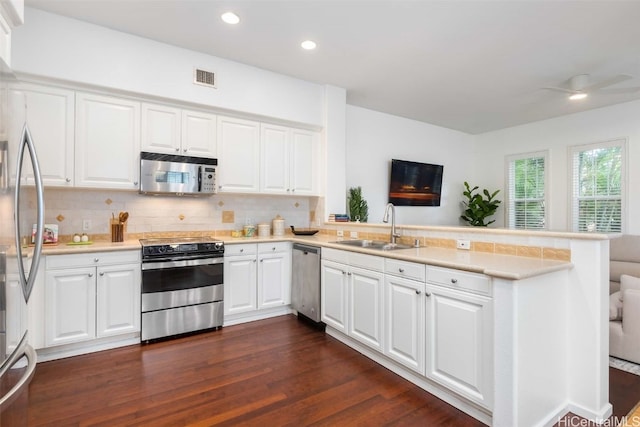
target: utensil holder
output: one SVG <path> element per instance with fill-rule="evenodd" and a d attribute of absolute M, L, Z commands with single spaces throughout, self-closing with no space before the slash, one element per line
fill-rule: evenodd
<path fill-rule="evenodd" d="M 112 223 L 111 226 L 111 234 L 112 242 L 123 242 L 124 238 L 124 224 L 118 223 Z"/>

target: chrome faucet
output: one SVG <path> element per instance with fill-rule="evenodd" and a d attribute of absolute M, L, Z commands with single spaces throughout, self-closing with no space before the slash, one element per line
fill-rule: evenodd
<path fill-rule="evenodd" d="M 395 207 L 392 203 L 388 203 L 386 206 L 383 218 L 383 223 L 388 223 L 389 219 L 389 214 L 391 211 L 391 229 L 390 240 L 391 244 L 395 245 L 397 237 L 401 235 L 396 232 L 395 219 Z"/>

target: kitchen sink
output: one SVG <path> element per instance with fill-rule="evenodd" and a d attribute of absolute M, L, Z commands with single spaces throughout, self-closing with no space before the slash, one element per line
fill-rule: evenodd
<path fill-rule="evenodd" d="M 389 250 L 407 249 L 412 248 L 412 246 L 403 244 L 393 243 L 382 241 L 369 240 L 361 239 L 357 240 L 344 240 L 332 242 L 333 243 L 349 246 L 388 251 Z"/>

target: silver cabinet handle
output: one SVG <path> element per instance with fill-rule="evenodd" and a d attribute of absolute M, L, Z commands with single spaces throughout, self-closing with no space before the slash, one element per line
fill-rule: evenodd
<path fill-rule="evenodd" d="M 453 278 L 452 277 L 451 282 L 452 284 L 456 284 L 458 281 L 457 279 Z"/>
<path fill-rule="evenodd" d="M 272 250 L 275 251 L 276 249 L 276 247 L 272 247 Z"/>
<path fill-rule="evenodd" d="M 264 260 L 265 259 L 261 259 L 260 262 L 262 263 Z"/>
<path fill-rule="evenodd" d="M 181 151 L 179 150 L 181 149 L 176 147 L 175 150 L 177 152 Z"/>
<path fill-rule="evenodd" d="M 399 272 L 402 273 L 404 273 L 405 270 L 403 268 L 399 268 Z"/>
<path fill-rule="evenodd" d="M 100 276 L 104 276 L 106 274 L 104 272 L 100 272 L 99 274 Z"/>
<path fill-rule="evenodd" d="M 256 263 L 258 261 L 255 259 L 254 258 L 253 263 Z"/>
<path fill-rule="evenodd" d="M 136 182 L 135 180 L 133 183 L 134 186 L 137 186 L 138 184 L 137 180 Z"/>
<path fill-rule="evenodd" d="M 93 277 L 93 273 L 89 273 L 88 276 L 89 277 Z"/>
<path fill-rule="evenodd" d="M 240 249 L 241 254 L 243 251 L 244 253 L 244 249 Z"/>
<path fill-rule="evenodd" d="M 347 275 L 350 276 L 353 274 L 350 272 L 348 272 Z"/>
<path fill-rule="evenodd" d="M 417 295 L 420 295 L 421 293 L 421 291 L 419 290 L 417 290 L 415 291 Z"/>
<path fill-rule="evenodd" d="M 99 262 L 99 258 L 94 258 L 94 262 L 97 262 L 95 263 Z"/>
<path fill-rule="evenodd" d="M 345 271 L 341 271 L 342 275 L 345 275 L 347 273 Z"/>
<path fill-rule="evenodd" d="M 71 182 L 71 178 L 67 178 L 64 180 L 68 183 Z"/>
<path fill-rule="evenodd" d="M 186 153 L 187 151 L 186 147 L 184 150 L 183 148 L 183 152 Z"/>
<path fill-rule="evenodd" d="M 425 295 L 428 297 L 432 296 L 431 295 L 431 293 L 427 292 L 425 292 Z"/>

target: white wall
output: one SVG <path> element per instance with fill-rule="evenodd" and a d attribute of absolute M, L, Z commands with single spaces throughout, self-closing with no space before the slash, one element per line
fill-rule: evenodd
<path fill-rule="evenodd" d="M 347 188 L 361 186 L 369 207 L 369 223 L 381 223 L 385 206 L 388 201 L 390 162 L 391 158 L 444 165 L 441 207 L 398 207 L 396 211 L 398 224 L 433 225 L 460 225 L 461 203 L 464 180 L 474 180 L 473 136 L 468 134 L 424 123 L 349 105 L 347 105 L 346 115 L 347 119 L 346 172 Z M 327 173 L 332 173 L 330 164 Z"/>
<path fill-rule="evenodd" d="M 549 193 L 549 213 L 548 222 L 550 230 L 570 230 L 569 205 L 571 190 L 569 183 L 569 147 L 621 138 L 628 138 L 627 183 L 626 225 L 622 232 L 630 234 L 640 234 L 640 224 L 633 219 L 640 217 L 640 197 L 637 190 L 640 186 L 640 170 L 637 166 L 640 162 L 640 101 L 626 103 L 505 129 L 476 136 L 475 158 L 479 165 L 477 173 L 478 185 L 490 188 L 501 188 L 503 196 L 505 189 L 505 156 L 515 154 L 545 150 L 549 150 L 550 182 L 547 186 Z M 504 226 L 504 207 L 497 217 L 496 225 Z"/>
<path fill-rule="evenodd" d="M 16 71 L 77 82 L 202 104 L 229 110 L 233 110 L 318 126 L 322 126 L 324 90 L 323 86 L 235 62 L 157 42 L 31 8 L 25 8 L 25 25 L 15 29 L 12 35 L 12 66 Z M 217 90 L 192 84 L 194 67 L 198 67 L 217 73 Z"/>

